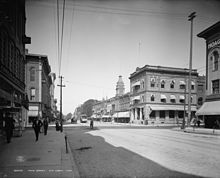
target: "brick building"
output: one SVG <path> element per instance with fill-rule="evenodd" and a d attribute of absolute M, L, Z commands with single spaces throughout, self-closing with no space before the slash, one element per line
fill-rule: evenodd
<path fill-rule="evenodd" d="M 2 129 L 3 120 L 6 112 L 11 113 L 16 121 L 22 126 L 26 117 L 25 112 L 28 108 L 28 101 L 27 97 L 25 93 L 25 44 L 30 44 L 31 39 L 25 35 L 25 25 L 26 21 L 25 10 L 25 0 L 8 0 L 6 1 L 0 1 L 0 129 Z"/>
<path fill-rule="evenodd" d="M 50 89 L 52 84 L 52 79 L 50 74 L 51 70 L 50 66 L 49 65 L 47 56 L 43 55 L 31 54 L 26 54 L 26 92 L 28 93 L 29 101 L 29 105 L 28 120 L 27 125 L 31 123 L 36 117 L 40 118 L 49 116 L 47 117 L 51 118 L 52 116 L 51 99 L 51 93 Z"/>
<path fill-rule="evenodd" d="M 187 69 L 167 67 L 155 66 L 147 65 L 141 68 L 137 68 L 135 72 L 130 75 L 130 96 L 131 122 L 141 124 L 153 124 L 158 123 L 177 124 L 183 121 L 184 115 L 186 116 L 186 112 L 188 109 L 189 94 L 188 90 L 188 82 L 189 70 Z M 198 74 L 196 70 L 192 70 L 191 95 L 191 105 L 192 117 L 196 116 L 195 115 L 197 103 L 197 82 Z"/>

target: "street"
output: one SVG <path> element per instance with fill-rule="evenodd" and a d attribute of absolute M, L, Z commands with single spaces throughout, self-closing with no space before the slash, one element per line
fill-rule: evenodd
<path fill-rule="evenodd" d="M 87 123 L 77 127 L 65 128 L 72 153 L 81 177 L 198 177 L 219 177 L 220 173 L 219 167 L 220 161 L 219 146 L 220 148 L 220 136 L 196 134 L 180 132 L 169 129 L 138 127 L 134 128 L 125 127 L 121 126 L 119 127 L 111 125 L 103 127 L 100 125 L 95 124 L 94 130 L 90 130 Z"/>

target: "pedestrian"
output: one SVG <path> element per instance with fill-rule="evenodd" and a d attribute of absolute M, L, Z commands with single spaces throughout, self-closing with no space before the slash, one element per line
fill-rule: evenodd
<path fill-rule="evenodd" d="M 90 129 L 93 129 L 93 118 L 91 118 L 90 123 Z"/>
<path fill-rule="evenodd" d="M 42 124 L 41 120 L 39 120 L 38 116 L 33 122 L 32 128 L 33 126 L 36 138 L 36 141 L 38 141 L 39 135 L 40 130 L 43 124 Z"/>
<path fill-rule="evenodd" d="M 48 117 L 46 117 L 43 122 L 44 130 L 44 135 L 47 135 L 48 125 Z"/>
<path fill-rule="evenodd" d="M 60 129 L 59 123 L 56 119 L 56 124 L 55 122 L 56 127 L 56 131 L 59 131 Z"/>
<path fill-rule="evenodd" d="M 198 127 L 200 127 L 200 124 L 201 122 L 199 118 L 197 122 Z"/>
<path fill-rule="evenodd" d="M 5 120 L 5 127 L 6 137 L 7 143 L 10 143 L 11 141 L 11 137 L 13 136 L 14 122 L 15 122 L 11 114 L 10 113 L 6 113 Z"/>

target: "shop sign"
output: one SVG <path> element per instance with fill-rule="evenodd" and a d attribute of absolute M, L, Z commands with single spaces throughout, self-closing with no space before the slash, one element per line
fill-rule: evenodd
<path fill-rule="evenodd" d="M 218 45 L 220 45 L 220 39 L 216 40 L 208 44 L 208 49 L 212 48 Z"/>

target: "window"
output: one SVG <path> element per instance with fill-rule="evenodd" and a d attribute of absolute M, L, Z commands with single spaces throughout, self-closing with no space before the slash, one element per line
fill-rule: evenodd
<path fill-rule="evenodd" d="M 214 63 L 213 68 L 214 71 L 218 70 L 218 65 L 219 57 L 219 53 L 216 51 L 214 51 L 213 53 L 214 61 L 213 65 Z M 213 58 L 212 57 L 212 59 L 213 59 Z"/>
<path fill-rule="evenodd" d="M 181 95 L 179 99 L 180 104 L 181 103 L 184 103 L 185 101 L 185 97 Z"/>
<path fill-rule="evenodd" d="M 151 84 L 151 87 L 155 87 L 155 78 L 151 78 L 150 80 Z"/>
<path fill-rule="evenodd" d="M 169 113 L 169 118 L 175 118 L 175 111 L 174 110 L 170 110 Z"/>
<path fill-rule="evenodd" d="M 141 82 L 141 88 L 144 89 L 145 87 L 145 83 L 143 79 Z"/>
<path fill-rule="evenodd" d="M 35 68 L 33 66 L 30 70 L 30 81 L 35 81 Z"/>
<path fill-rule="evenodd" d="M 35 100 L 35 92 L 36 92 L 35 88 L 31 88 L 30 91 L 30 100 L 33 101 Z"/>
<path fill-rule="evenodd" d="M 193 85 L 191 85 L 191 90 L 194 90 L 195 88 L 195 86 Z"/>
<path fill-rule="evenodd" d="M 198 99 L 198 105 L 202 105 L 203 103 L 203 99 L 204 98 L 200 97 Z"/>
<path fill-rule="evenodd" d="M 165 118 L 165 111 L 160 111 L 159 114 L 160 118 Z"/>
<path fill-rule="evenodd" d="M 155 96 L 153 95 L 151 95 L 151 101 L 155 101 Z"/>
<path fill-rule="evenodd" d="M 180 89 L 185 89 L 186 87 L 186 83 L 184 81 L 180 81 Z"/>
<path fill-rule="evenodd" d="M 173 81 L 171 81 L 170 86 L 171 89 L 175 88 L 174 87 L 175 82 Z"/>
<path fill-rule="evenodd" d="M 161 88 L 165 88 L 165 81 L 163 79 L 161 82 Z"/>
<path fill-rule="evenodd" d="M 212 81 L 212 93 L 215 94 L 219 94 L 219 80 L 216 80 Z"/>
<path fill-rule="evenodd" d="M 141 97 L 141 102 L 144 103 L 145 101 L 145 96 L 143 94 Z"/>
<path fill-rule="evenodd" d="M 161 102 L 166 103 L 166 101 L 167 97 L 163 94 L 161 94 Z"/>
<path fill-rule="evenodd" d="M 178 111 L 178 118 L 183 118 L 184 116 L 184 111 Z"/>
<path fill-rule="evenodd" d="M 170 102 L 172 103 L 176 103 L 176 99 L 175 95 L 170 95 Z"/>

